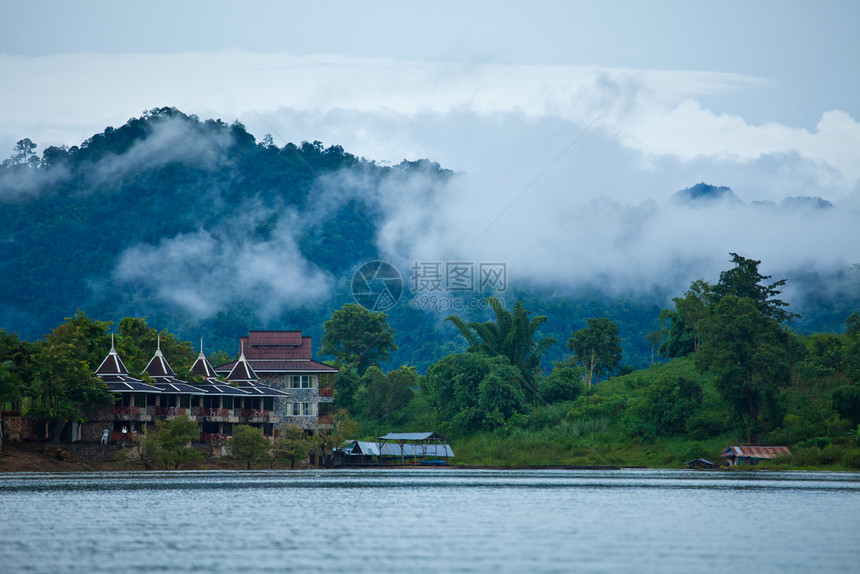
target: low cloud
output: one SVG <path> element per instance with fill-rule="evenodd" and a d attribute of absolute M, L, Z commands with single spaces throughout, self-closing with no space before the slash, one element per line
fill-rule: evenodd
<path fill-rule="evenodd" d="M 92 167 L 94 183 L 102 183 L 119 179 L 129 172 L 144 172 L 169 163 L 195 164 L 213 171 L 224 159 L 224 151 L 232 144 L 232 137 L 226 132 L 204 131 L 201 125 L 180 117 L 166 117 L 150 123 L 151 131 L 145 138 L 137 140 L 134 145 L 122 154 L 110 154 L 99 159 Z"/>
<path fill-rule="evenodd" d="M 673 296 L 684 292 L 694 278 L 716 281 L 721 271 L 730 267 L 730 251 L 763 261 L 762 272 L 782 277 L 797 271 L 829 273 L 860 262 L 855 246 L 860 242 L 860 213 L 849 208 L 828 205 L 815 199 L 757 203 L 729 199 L 704 203 L 647 200 L 633 204 L 606 198 L 584 199 L 562 187 L 543 189 L 540 198 L 525 196 L 497 220 L 502 210 L 492 191 L 473 188 L 467 176 L 459 176 L 443 187 L 433 199 L 411 202 L 409 193 L 388 196 L 386 219 L 379 237 L 380 249 L 405 270 L 416 260 L 439 261 L 507 262 L 509 280 L 515 285 L 533 285 L 566 289 L 592 287 L 612 294 L 630 296 L 659 292 Z"/>
<path fill-rule="evenodd" d="M 273 317 L 284 309 L 292 309 L 323 300 L 330 296 L 332 279 L 303 257 L 296 243 L 294 231 L 299 228 L 296 214 L 284 210 L 276 227 L 266 238 L 257 237 L 254 232 L 256 225 L 272 215 L 272 209 L 248 206 L 243 215 L 210 230 L 204 229 L 162 240 L 157 245 L 141 244 L 125 250 L 120 256 L 113 272 L 115 282 L 145 292 L 155 305 L 164 304 L 178 308 L 197 318 L 209 318 L 225 308 L 240 304 L 252 304 L 262 317 Z"/>
<path fill-rule="evenodd" d="M 51 189 L 68 178 L 69 172 L 65 166 L 58 166 L 49 170 L 23 165 L 3 169 L 0 169 L 0 203 L 14 202 L 31 198 Z"/>

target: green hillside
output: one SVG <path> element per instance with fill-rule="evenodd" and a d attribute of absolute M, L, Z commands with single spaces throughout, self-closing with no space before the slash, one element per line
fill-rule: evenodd
<path fill-rule="evenodd" d="M 29 340 L 38 339 L 79 309 L 91 316 L 116 323 L 126 316 L 146 317 L 149 324 L 191 341 L 204 337 L 207 349 L 237 353 L 238 337 L 251 329 L 299 329 L 321 341 L 323 324 L 341 305 L 353 301 L 349 283 L 360 264 L 379 258 L 378 237 L 385 207 L 384 193 L 427 193 L 457 175 L 427 160 L 384 165 L 317 142 L 276 146 L 269 137 L 259 142 L 240 124 L 198 118 L 171 108 L 154 109 L 116 128 L 110 127 L 77 146 L 42 149 L 26 138 L 0 166 L 0 326 Z M 676 293 L 654 290 L 625 299 L 593 289 L 574 290 L 530 284 L 511 284 L 503 297 L 509 305 L 521 300 L 532 312 L 548 317 L 541 330 L 558 341 L 543 357 L 544 370 L 569 356 L 565 341 L 590 318 L 606 316 L 618 324 L 624 353 L 622 365 L 645 368 L 651 361 L 653 348 L 645 336 L 660 327 L 659 313 Z M 387 366 L 413 365 L 422 373 L 440 358 L 467 345 L 450 323 L 444 322 L 448 310 L 417 310 L 410 307 L 409 269 L 400 269 L 406 286 L 401 303 L 386 312 L 399 340 Z M 860 271 L 855 267 L 833 276 L 798 273 L 791 281 L 804 296 L 795 327 L 799 332 L 842 332 L 844 318 L 860 304 Z M 731 190 L 698 184 L 687 198 L 698 199 L 716 190 L 729 195 Z M 487 320 L 489 310 L 463 311 L 464 320 Z"/>

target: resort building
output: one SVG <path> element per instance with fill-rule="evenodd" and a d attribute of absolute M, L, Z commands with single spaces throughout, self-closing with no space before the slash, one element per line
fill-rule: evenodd
<path fill-rule="evenodd" d="M 215 371 L 226 376 L 227 380 L 237 382 L 240 388 L 249 385 L 281 391 L 282 395 L 274 398 L 274 410 L 279 420 L 308 430 L 331 429 L 333 409 L 333 380 L 338 370 L 313 359 L 311 350 L 312 338 L 304 335 L 299 331 L 250 331 L 248 337 L 240 337 L 240 356 L 238 360 L 216 367 Z"/>
<path fill-rule="evenodd" d="M 275 401 L 286 397 L 286 392 L 260 384 L 259 379 L 241 355 L 228 375 L 226 383 L 217 379 L 215 371 L 201 350 L 189 373 L 195 377 L 195 385 L 179 380 L 161 351 L 159 342 L 154 355 L 141 375 L 145 380 L 130 376 L 112 341 L 110 351 L 95 373 L 118 398 L 114 405 L 97 409 L 89 418 L 89 422 L 73 429 L 71 440 L 114 442 L 132 439 L 133 433 L 142 433 L 157 420 L 168 420 L 176 416 L 184 415 L 197 422 L 200 433 L 200 443 L 221 444 L 231 435 L 234 425 L 241 424 L 259 428 L 266 437 L 273 437 L 277 427 L 285 421 L 275 410 Z"/>

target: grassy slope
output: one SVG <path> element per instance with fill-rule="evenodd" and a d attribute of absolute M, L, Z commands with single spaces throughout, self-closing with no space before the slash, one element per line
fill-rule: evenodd
<path fill-rule="evenodd" d="M 496 431 L 457 437 L 453 440 L 458 463 L 509 466 L 553 465 L 612 466 L 645 466 L 653 468 L 682 468 L 685 461 L 703 456 L 715 462 L 727 446 L 746 443 L 740 432 L 732 427 L 730 411 L 719 395 L 711 377 L 697 373 L 690 358 L 683 358 L 610 379 L 596 385 L 591 393 L 575 401 L 540 407 L 531 414 Z M 660 435 L 653 437 L 632 436 L 624 414 L 639 397 L 646 386 L 662 377 L 683 377 L 701 382 L 703 389 L 703 400 L 699 418 L 705 421 L 696 432 L 673 436 Z M 758 468 L 789 469 L 806 468 L 840 470 L 857 468 L 855 463 L 845 464 L 847 455 L 857 458 L 858 450 L 846 442 L 821 448 L 790 445 L 796 454 L 791 459 L 769 463 Z M 721 432 L 707 432 L 709 420 L 714 429 L 722 427 Z M 803 392 L 798 396 L 795 389 L 794 401 L 803 400 Z"/>

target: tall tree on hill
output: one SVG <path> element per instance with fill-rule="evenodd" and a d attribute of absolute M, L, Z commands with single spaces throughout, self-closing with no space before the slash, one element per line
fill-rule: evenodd
<path fill-rule="evenodd" d="M 514 306 L 513 312 L 506 310 L 502 302 L 494 297 L 487 297 L 487 301 L 494 312 L 494 321 L 465 323 L 460 317 L 453 315 L 446 318 L 460 331 L 469 344 L 468 352 L 482 352 L 489 356 L 506 356 L 511 365 L 519 369 L 524 379 L 526 394 L 537 394 L 533 384 L 543 356 L 556 341 L 553 337 L 546 337 L 536 340 L 537 332 L 540 326 L 547 320 L 546 316 L 540 315 L 532 317 L 532 312 L 527 310 L 519 300 Z"/>
<path fill-rule="evenodd" d="M 665 338 L 666 334 L 662 329 L 659 329 L 648 332 L 643 338 L 648 341 L 650 345 L 651 351 L 651 362 L 653 365 L 654 361 L 655 350 L 659 347 L 661 342 Z"/>
<path fill-rule="evenodd" d="M 781 323 L 800 317 L 799 315 L 786 311 L 787 303 L 775 297 L 781 293 L 780 287 L 786 285 L 786 280 L 782 279 L 769 284 L 762 283 L 772 277 L 759 274 L 758 268 L 762 261 L 745 258 L 735 253 L 730 253 L 734 267 L 726 271 L 721 272 L 719 282 L 714 286 L 709 295 L 711 301 L 717 301 L 726 296 L 730 295 L 740 298 L 750 298 L 763 316 L 772 318 Z"/>
<path fill-rule="evenodd" d="M 663 355 L 669 357 L 685 356 L 691 353 L 698 353 L 699 346 L 701 339 L 699 325 L 700 320 L 704 317 L 712 288 L 710 284 L 701 279 L 692 282 L 684 297 L 677 297 L 673 299 L 675 310 L 664 309 L 661 313 L 659 318 L 666 332 L 666 340 L 660 347 L 659 352 Z"/>
<path fill-rule="evenodd" d="M 394 331 L 387 322 L 387 316 L 381 312 L 372 312 L 355 303 L 347 303 L 340 309 L 334 312 L 331 319 L 324 323 L 325 334 L 322 339 L 320 354 L 333 355 L 341 362 L 356 369 L 361 376 L 369 366 L 378 366 L 389 358 L 391 352 L 396 351 L 398 347 L 395 342 Z"/>
<path fill-rule="evenodd" d="M 739 421 L 744 421 L 750 440 L 755 441 L 756 434 L 760 428 L 760 415 L 764 409 L 774 404 L 779 387 L 789 382 L 791 363 L 791 337 L 775 318 L 762 313 L 758 304 L 752 298 L 725 295 L 717 302 L 711 305 L 707 315 L 701 322 L 703 341 L 695 360 L 697 370 L 715 373 L 718 391 L 731 405 Z"/>
<path fill-rule="evenodd" d="M 591 385 L 593 381 L 598 382 L 602 374 L 608 374 L 618 367 L 621 360 L 623 351 L 618 333 L 618 326 L 608 318 L 591 318 L 587 320 L 587 326 L 573 333 L 567 344 L 568 349 L 574 352 L 576 362 L 585 369 L 585 383 Z"/>

